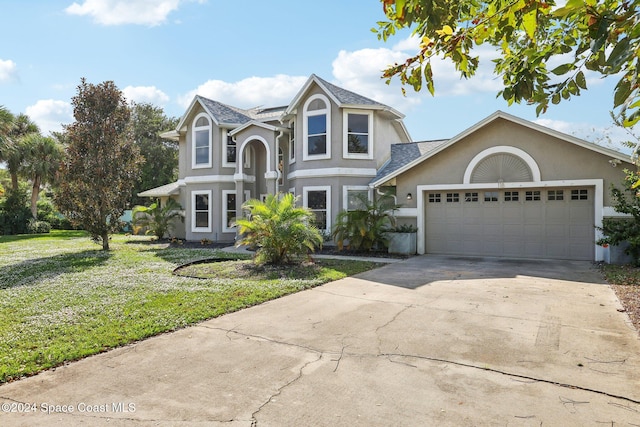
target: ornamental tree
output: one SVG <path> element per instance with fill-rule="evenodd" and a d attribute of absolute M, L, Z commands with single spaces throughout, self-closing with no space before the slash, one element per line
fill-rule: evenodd
<path fill-rule="evenodd" d="M 495 63 L 494 73 L 503 79 L 504 88 L 499 93 L 509 104 L 525 102 L 536 105 L 536 114 L 544 113 L 549 106 L 578 95 L 587 88 L 585 71 L 589 70 L 604 77 L 613 76 L 619 79 L 615 88 L 612 106 L 623 119 L 624 125 L 630 127 L 640 120 L 640 85 L 638 79 L 638 67 L 640 59 L 640 13 L 637 0 L 568 0 L 564 6 L 558 7 L 555 0 L 380 0 L 388 20 L 379 22 L 377 28 L 371 29 L 384 41 L 400 30 L 409 27 L 420 40 L 419 51 L 402 63 L 391 65 L 382 73 L 388 82 L 397 75 L 403 85 L 408 85 L 420 92 L 424 83 L 431 94 L 436 90 L 430 61 L 435 57 L 443 57 L 453 62 L 461 77 L 469 78 L 475 74 L 479 64 L 479 57 L 473 55 L 473 49 L 483 44 L 494 46 L 500 54 Z"/>
<path fill-rule="evenodd" d="M 122 93 L 111 80 L 97 85 L 90 84 L 83 78 L 79 86 L 77 95 L 72 98 L 75 122 L 65 127 L 66 158 L 61 167 L 59 185 L 55 200 L 61 212 L 67 216 L 73 223 L 87 230 L 95 241 L 101 242 L 104 250 L 109 250 L 109 234 L 119 230 L 119 220 L 127 206 L 133 186 L 139 177 L 139 165 L 141 161 L 139 150 L 134 143 L 129 126 L 130 111 Z"/>

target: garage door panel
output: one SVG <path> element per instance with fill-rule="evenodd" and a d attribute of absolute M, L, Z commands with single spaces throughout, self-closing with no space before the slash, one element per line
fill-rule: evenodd
<path fill-rule="evenodd" d="M 594 256 L 594 222 L 593 189 L 589 189 L 587 200 L 572 200 L 571 188 L 557 189 L 535 189 L 541 200 L 525 200 L 525 190 L 519 192 L 519 201 L 505 200 L 504 191 L 499 191 L 499 201 L 483 201 L 482 191 L 478 202 L 465 201 L 454 203 L 446 203 L 444 197 L 441 203 L 428 203 L 425 196 L 426 252 L 432 253 L 537 258 L 551 258 L 592 260 Z M 557 196 L 562 190 L 562 198 Z M 579 196 L 584 198 L 584 192 Z"/>

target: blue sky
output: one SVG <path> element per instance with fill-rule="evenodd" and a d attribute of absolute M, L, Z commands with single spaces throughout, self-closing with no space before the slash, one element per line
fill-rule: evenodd
<path fill-rule="evenodd" d="M 495 98 L 501 82 L 491 74 L 490 51 L 482 49 L 480 74 L 470 80 L 460 80 L 450 65 L 440 61 L 434 64 L 436 97 L 408 90 L 404 98 L 397 83 L 387 86 L 379 75 L 387 64 L 401 60 L 413 52 L 416 45 L 407 31 L 386 42 L 379 41 L 371 29 L 384 17 L 379 0 L 333 0 L 311 1 L 289 0 L 75 0 L 3 0 L 0 5 L 2 15 L 0 57 L 0 103 L 15 113 L 26 113 L 47 133 L 73 121 L 70 101 L 83 76 L 92 84 L 112 79 L 129 100 L 151 103 L 163 107 L 167 115 L 181 117 L 195 93 L 242 108 L 287 105 L 312 72 L 338 85 L 392 106 L 406 115 L 405 123 L 414 140 L 450 138 L 499 109 L 569 134 L 607 145 L 602 136 L 608 135 L 614 144 L 628 138 L 622 130 L 613 128 L 609 113 L 615 81 L 590 75 L 587 82 L 590 89 L 578 97 L 553 107 L 537 119 L 534 106 L 508 106 L 504 100 Z"/>

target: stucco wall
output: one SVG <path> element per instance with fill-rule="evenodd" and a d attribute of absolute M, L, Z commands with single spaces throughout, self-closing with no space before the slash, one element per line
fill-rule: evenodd
<path fill-rule="evenodd" d="M 462 184 L 465 171 L 470 161 L 479 153 L 486 149 L 500 145 L 512 146 L 520 149 L 532 156 L 540 169 L 542 181 L 604 178 L 604 206 L 611 206 L 610 188 L 612 184 L 619 186 L 624 178 L 623 169 L 633 166 L 629 164 L 623 164 L 613 168 L 609 162 L 611 157 L 537 131 L 500 118 L 477 131 L 397 177 L 397 194 L 401 197 L 410 192 L 415 193 L 417 185 L 428 184 Z M 411 201 L 407 201 L 404 207 L 416 207 L 416 197 Z"/>

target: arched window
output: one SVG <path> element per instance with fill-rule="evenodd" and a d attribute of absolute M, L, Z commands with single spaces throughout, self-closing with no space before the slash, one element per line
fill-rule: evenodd
<path fill-rule="evenodd" d="M 203 168 L 212 166 L 211 147 L 212 149 L 211 130 L 211 122 L 205 113 L 200 113 L 194 120 L 192 130 L 192 168 Z"/>
<path fill-rule="evenodd" d="M 330 101 L 323 95 L 317 94 L 310 97 L 304 105 L 303 113 L 304 117 L 303 121 L 304 145 L 303 160 L 326 159 L 331 157 L 331 120 Z"/>

